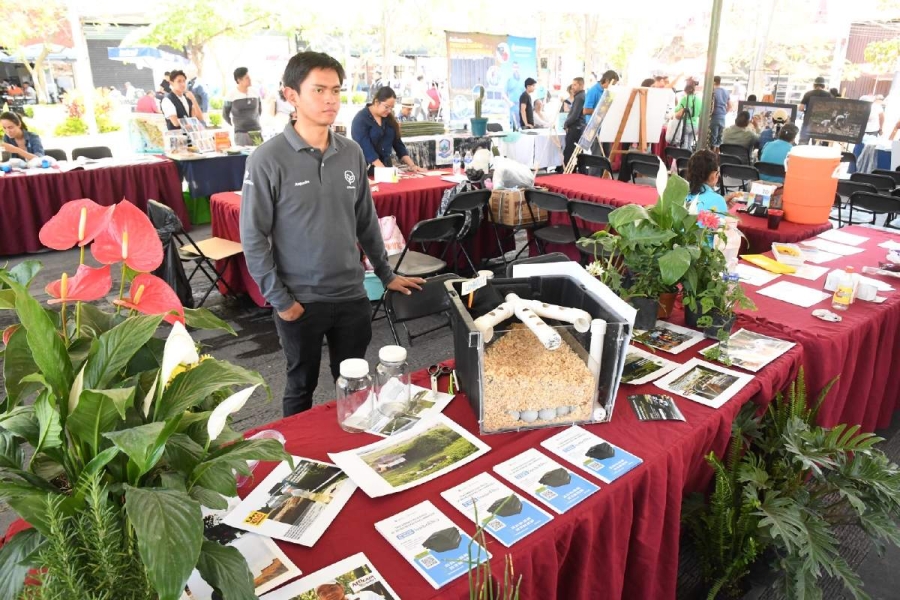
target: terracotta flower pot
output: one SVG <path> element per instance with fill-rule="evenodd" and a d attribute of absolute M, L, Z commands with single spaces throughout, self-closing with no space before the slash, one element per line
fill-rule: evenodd
<path fill-rule="evenodd" d="M 662 293 L 659 298 L 657 316 L 658 319 L 666 319 L 670 317 L 673 311 L 676 298 L 678 294 L 677 292 Z"/>

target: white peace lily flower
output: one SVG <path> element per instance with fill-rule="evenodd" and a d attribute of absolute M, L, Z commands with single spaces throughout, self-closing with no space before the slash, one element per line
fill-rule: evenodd
<path fill-rule="evenodd" d="M 144 417 L 148 417 L 150 408 L 155 396 L 158 383 L 159 379 L 157 377 L 153 382 L 150 389 L 144 399 L 142 406 L 142 410 Z"/>
<path fill-rule="evenodd" d="M 659 159 L 659 167 L 656 179 L 656 188 L 660 197 L 662 197 L 665 191 L 667 185 L 669 173 L 668 172 L 663 161 Z"/>
<path fill-rule="evenodd" d="M 200 358 L 193 340 L 182 323 L 175 321 L 165 344 L 161 370 L 161 379 L 163 387 L 167 384 L 172 374 L 179 365 L 193 365 L 199 362 Z"/>
<path fill-rule="evenodd" d="M 253 386 L 240 391 L 234 394 L 222 402 L 214 409 L 207 422 L 207 429 L 210 442 L 214 441 L 220 435 L 226 424 L 228 416 L 238 411 L 242 408 L 259 384 Z"/>
<path fill-rule="evenodd" d="M 71 388 L 68 400 L 68 414 L 72 414 L 78 404 L 83 387 L 84 373 L 87 364 L 86 362 L 75 379 Z"/>

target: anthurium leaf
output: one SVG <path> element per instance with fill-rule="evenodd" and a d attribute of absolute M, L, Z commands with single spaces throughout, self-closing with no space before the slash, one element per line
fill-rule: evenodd
<path fill-rule="evenodd" d="M 221 596 L 222 600 L 240 600 L 254 597 L 254 579 L 248 567 L 246 560 L 236 548 L 229 546 L 224 546 L 206 539 L 203 543 L 197 568 L 202 578 Z"/>
<path fill-rule="evenodd" d="M 14 291 L 9 289 L 0 289 L 0 309 L 5 310 L 10 310 L 15 308 L 15 301 L 16 295 Z"/>
<path fill-rule="evenodd" d="M 39 425 L 39 434 L 38 443 L 35 449 L 35 454 L 39 453 L 45 448 L 53 448 L 61 446 L 62 442 L 61 437 L 62 431 L 58 412 L 51 406 L 49 398 L 49 390 L 46 390 L 40 394 L 34 404 L 34 412 Z"/>
<path fill-rule="evenodd" d="M 133 405 L 135 387 L 104 390 L 84 390 L 81 394 L 75 410 L 69 415 L 66 423 L 68 431 L 83 442 L 87 443 L 95 454 L 100 450 L 101 434 L 114 430 L 118 423 L 124 419 L 127 407 Z"/>
<path fill-rule="evenodd" d="M 0 272 L 0 278 L 8 284 L 16 293 L 16 311 L 23 326 L 27 332 L 27 341 L 33 359 L 39 370 L 50 384 L 56 398 L 66 398 L 74 376 L 73 369 L 63 340 L 53 323 L 50 317 L 26 289 L 7 274 Z"/>
<path fill-rule="evenodd" d="M 18 533 L 10 540 L 4 544 L 0 550 L 0 598 L 6 598 L 11 599 L 19 597 L 24 587 L 26 577 L 33 566 L 29 564 L 27 559 L 43 541 L 41 534 L 35 529 L 26 529 Z"/>
<path fill-rule="evenodd" d="M 15 408 L 4 414 L 0 414 L 0 428 L 8 431 L 19 437 L 23 438 L 33 447 L 37 447 L 40 434 L 40 427 L 34 412 L 34 406 L 22 406 Z"/>
<path fill-rule="evenodd" d="M 206 459 L 197 465 L 191 475 L 189 482 L 213 489 L 218 492 L 228 496 L 234 481 L 233 470 L 246 470 L 248 460 L 273 461 L 292 460 L 279 441 L 272 439 L 262 440 L 244 440 L 229 445 L 214 452 Z M 227 473 L 232 482 L 226 482 L 223 473 Z"/>
<path fill-rule="evenodd" d="M 104 433 L 103 436 L 109 439 L 128 456 L 137 468 L 139 476 L 146 473 L 158 462 L 162 455 L 167 441 L 177 427 L 179 419 L 175 418 L 167 422 L 155 422 L 118 431 Z"/>
<path fill-rule="evenodd" d="M 21 439 L 17 438 L 12 432 L 4 429 L 0 429 L 0 467 L 5 468 L 18 469 L 22 469 L 25 457 Z"/>
<path fill-rule="evenodd" d="M 162 319 L 162 315 L 141 315 L 129 318 L 101 335 L 94 345 L 88 358 L 84 380 L 85 388 L 94 389 L 105 388 L 120 371 L 122 371 L 137 351 L 146 344 L 156 331 Z"/>
<path fill-rule="evenodd" d="M 176 433 L 171 436 L 166 445 L 164 453 L 164 457 L 169 467 L 187 476 L 191 473 L 204 456 L 204 448 L 197 443 L 187 435 L 182 433 Z"/>
<path fill-rule="evenodd" d="M 58 491 L 52 485 L 38 477 L 26 471 L 7 469 L 0 469 L 0 501 L 6 502 L 21 517 L 46 536 L 50 534 L 47 519 L 47 507 L 50 496 L 59 496 Z M 74 502 L 72 498 L 65 498 L 60 507 L 64 514 L 71 515 L 74 511 Z"/>
<path fill-rule="evenodd" d="M 207 309 L 203 308 L 194 309 L 184 308 L 185 318 L 185 324 L 190 327 L 207 330 L 222 330 L 232 335 L 237 335 L 233 328 L 226 322 L 215 315 Z"/>
<path fill-rule="evenodd" d="M 161 366 L 164 353 L 165 343 L 164 339 L 154 337 L 147 340 L 146 344 L 137 351 L 128 363 L 126 371 L 129 375 L 134 375 L 152 370 L 158 370 Z"/>
<path fill-rule="evenodd" d="M 38 389 L 36 384 L 21 381 L 27 375 L 38 372 L 38 368 L 35 363 L 28 345 L 26 329 L 19 328 L 11 336 L 5 351 L 3 363 L 3 371 L 8 407 L 15 406 L 20 398 L 28 395 Z"/>
<path fill-rule="evenodd" d="M 659 270 L 662 281 L 667 285 L 675 285 L 682 277 L 690 266 L 691 262 L 691 257 L 690 252 L 685 248 L 679 247 L 671 250 L 659 257 Z"/>
<path fill-rule="evenodd" d="M 678 175 L 670 175 L 667 181 L 666 188 L 661 199 L 666 204 L 683 206 L 686 197 L 690 190 L 688 182 Z"/>
<path fill-rule="evenodd" d="M 237 495 L 237 490 L 236 481 L 232 466 L 226 461 L 212 463 L 206 468 L 199 472 L 199 476 L 193 483 L 200 486 L 214 491 L 226 497 L 232 497 Z"/>
<path fill-rule="evenodd" d="M 81 308 L 81 335 L 90 338 L 97 338 L 104 333 L 112 329 L 115 325 L 114 315 L 101 310 L 96 306 L 90 303 L 82 303 Z"/>
<path fill-rule="evenodd" d="M 193 486 L 190 491 L 190 496 L 206 507 L 215 510 L 226 510 L 228 507 L 228 502 L 225 498 L 215 491 L 209 490 L 200 486 Z"/>
<path fill-rule="evenodd" d="M 10 277 L 25 288 L 28 288 L 33 279 L 40 271 L 42 267 L 40 262 L 36 260 L 25 260 L 10 268 L 8 272 Z"/>
<path fill-rule="evenodd" d="M 614 229 L 619 230 L 622 225 L 648 219 L 649 216 L 645 207 L 634 204 L 630 204 L 618 208 L 612 211 L 609 215 L 609 223 Z"/>
<path fill-rule="evenodd" d="M 159 488 L 138 488 L 126 486 L 125 492 L 127 516 L 134 528 L 138 542 L 138 548 L 149 578 L 159 596 L 159 600 L 179 600 L 190 575 L 197 564 L 203 540 L 203 522 L 200 504 L 182 491 Z"/>
<path fill-rule="evenodd" d="M 91 477 L 99 473 L 119 454 L 120 449 L 114 446 L 104 450 L 95 456 L 89 462 L 82 471 L 75 486 L 75 496 L 79 505 L 86 494 L 90 481 Z"/>
<path fill-rule="evenodd" d="M 195 367 L 176 376 L 165 390 L 155 413 L 156 419 L 166 419 L 179 414 L 201 402 L 211 394 L 224 388 L 234 385 L 243 385 L 264 384 L 262 377 L 257 373 L 229 363 L 210 359 L 202 361 Z M 267 389 L 270 397 L 271 392 Z"/>

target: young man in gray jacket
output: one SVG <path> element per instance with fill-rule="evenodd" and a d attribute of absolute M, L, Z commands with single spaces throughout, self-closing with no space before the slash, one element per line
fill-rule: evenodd
<path fill-rule="evenodd" d="M 275 311 L 274 319 L 287 362 L 287 381 L 283 399 L 285 417 L 309 409 L 318 380 L 323 337 L 327 339 L 332 376 L 337 379 L 340 362 L 348 358 L 363 358 L 371 337 L 371 308 L 363 285 L 364 271 L 357 246 L 357 241 L 375 267 L 375 272 L 388 289 L 408 294 L 425 280 L 394 275 L 389 265 L 368 183 L 366 162 L 360 147 L 354 142 L 329 130 L 337 115 L 344 72 L 339 62 L 324 53 L 300 52 L 289 61 L 283 77 L 285 99 L 296 108 L 297 120 L 285 127 L 285 131 L 257 148 L 249 159 L 242 192 L 241 237 L 248 270 Z"/>

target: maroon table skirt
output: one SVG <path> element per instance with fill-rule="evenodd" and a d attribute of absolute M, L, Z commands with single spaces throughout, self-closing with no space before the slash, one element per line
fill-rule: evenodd
<path fill-rule="evenodd" d="M 182 221 L 186 229 L 190 229 L 191 224 L 183 198 L 180 179 L 176 166 L 169 160 L 160 162 L 31 176 L 8 176 L 0 178 L 0 214 L 2 218 L 2 234 L 0 238 L 0 257 L 46 250 L 38 238 L 39 230 L 67 201 L 89 198 L 104 206 L 115 204 L 126 198 L 145 212 L 149 199 L 156 200 L 172 208 Z"/>
<path fill-rule="evenodd" d="M 552 175 L 537 178 L 536 184 L 553 192 L 562 194 L 571 199 L 585 200 L 618 207 L 630 204 L 638 204 L 646 206 L 656 203 L 659 195 L 654 187 L 646 186 L 578 174 Z M 750 216 L 732 209 L 731 214 L 739 219 L 738 229 L 746 236 L 747 240 L 742 250 L 746 252 L 757 253 L 769 250 L 773 242 L 792 243 L 809 238 L 831 228 L 831 223 L 816 225 L 804 225 L 783 221 L 777 230 L 769 230 L 766 218 Z M 563 252 L 575 261 L 581 256 L 574 245 L 559 246 L 550 244 L 546 251 Z M 569 224 L 568 217 L 561 213 L 553 213 L 550 218 L 550 224 Z M 579 222 L 580 226 L 592 231 L 599 230 L 600 226 Z"/>
<path fill-rule="evenodd" d="M 377 214 L 381 217 L 392 215 L 396 217 L 398 225 L 405 239 L 418 221 L 436 217 L 444 191 L 451 188 L 454 184 L 444 181 L 436 176 L 402 180 L 396 184 L 377 184 L 377 189 L 372 194 Z M 213 235 L 235 241 L 240 241 L 240 212 L 241 196 L 233 191 L 212 195 L 210 203 Z M 236 293 L 247 293 L 259 307 L 267 304 L 249 273 L 243 255 L 236 260 L 230 261 L 223 278 Z M 473 239 L 467 241 L 466 246 L 476 266 L 485 258 L 499 256 L 499 249 L 495 235 L 491 227 L 485 223 L 479 230 Z"/>

